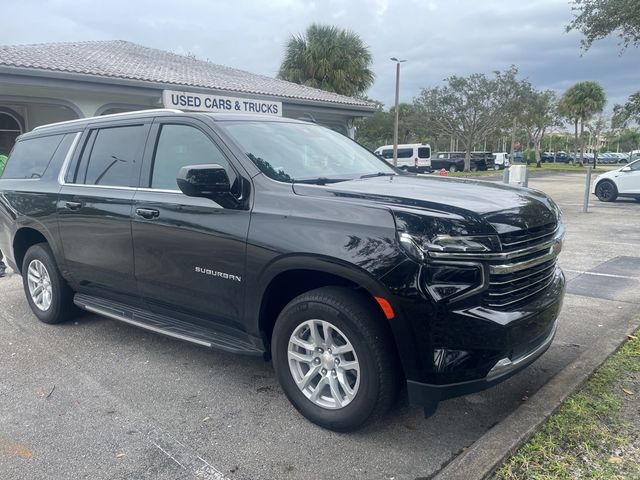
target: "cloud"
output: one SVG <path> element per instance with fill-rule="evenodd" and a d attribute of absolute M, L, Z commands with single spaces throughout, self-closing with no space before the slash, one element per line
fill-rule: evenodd
<path fill-rule="evenodd" d="M 580 36 L 574 32 L 567 34 L 563 29 L 572 16 L 568 1 L 548 0 L 531 0 L 524 2 L 497 0 L 329 0 L 322 1 L 288 0 L 250 0 L 231 2 L 217 0 L 188 0 L 181 2 L 155 0 L 94 2 L 75 0 L 57 0 L 46 2 L 23 0 L 3 5 L 3 43 L 29 43 L 78 40 L 122 39 L 179 53 L 191 53 L 213 62 L 272 76 L 277 73 L 285 44 L 291 35 L 302 33 L 311 22 L 333 24 L 356 31 L 370 47 L 374 58 L 375 83 L 368 95 L 391 106 L 394 95 L 395 69 L 389 57 L 398 56 L 409 60 L 402 66 L 401 99 L 407 102 L 420 93 L 421 88 L 437 85 L 447 76 L 503 70 L 515 63 L 523 75 L 539 88 L 552 88 L 560 93 L 574 82 L 587 79 L 601 81 L 609 96 L 609 107 L 624 100 L 632 92 L 640 89 L 640 49 L 629 49 L 621 56 L 615 39 L 598 42 L 583 56 L 579 46 Z"/>

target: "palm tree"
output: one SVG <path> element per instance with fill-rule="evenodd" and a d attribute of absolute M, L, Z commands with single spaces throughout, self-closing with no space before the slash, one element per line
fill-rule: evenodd
<path fill-rule="evenodd" d="M 372 59 L 369 49 L 355 32 L 324 25 L 312 24 L 307 30 L 305 35 L 292 36 L 287 43 L 284 58 L 278 74 L 279 78 L 296 83 L 337 93 L 350 96 L 362 95 L 373 83 L 374 75 L 371 69 Z"/>
<path fill-rule="evenodd" d="M 594 81 L 582 81 L 569 88 L 563 95 L 559 102 L 558 108 L 561 115 L 568 119 L 574 124 L 576 144 L 576 158 L 578 158 L 578 148 L 580 151 L 579 162 L 582 167 L 584 163 L 584 127 L 586 122 L 590 121 L 595 114 L 602 112 L 606 103 L 606 95 L 601 85 Z M 580 126 L 580 133 L 578 133 L 578 126 Z"/>

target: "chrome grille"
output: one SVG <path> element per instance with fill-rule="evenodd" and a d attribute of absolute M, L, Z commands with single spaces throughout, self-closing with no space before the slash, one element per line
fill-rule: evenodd
<path fill-rule="evenodd" d="M 557 227 L 557 223 L 552 222 L 541 226 L 519 230 L 512 232 L 504 233 L 499 235 L 503 251 L 513 251 L 549 241 L 554 237 Z"/>
<path fill-rule="evenodd" d="M 465 261 L 484 266 L 486 282 L 481 294 L 483 306 L 499 310 L 512 310 L 532 300 L 537 296 L 542 295 L 554 281 L 557 265 L 556 259 L 561 249 L 565 231 L 564 225 L 553 222 L 537 227 L 500 234 L 501 250 L 489 252 L 429 252 L 429 256 L 441 262 L 450 262 Z"/>
<path fill-rule="evenodd" d="M 509 273 L 500 274 L 492 273 L 490 276 L 489 287 L 484 293 L 484 302 L 486 306 L 499 309 L 509 308 L 513 308 L 527 300 L 542 292 L 552 283 L 556 268 L 556 259 L 552 258 L 532 267 Z"/>
<path fill-rule="evenodd" d="M 552 284 L 556 271 L 556 258 L 558 252 L 553 248 L 557 238 L 561 240 L 564 233 L 555 222 L 540 226 L 500 235 L 503 252 L 521 252 L 521 254 L 511 258 L 507 261 L 491 262 L 488 288 L 484 293 L 484 304 L 488 307 L 496 309 L 513 309 L 545 291 Z"/>

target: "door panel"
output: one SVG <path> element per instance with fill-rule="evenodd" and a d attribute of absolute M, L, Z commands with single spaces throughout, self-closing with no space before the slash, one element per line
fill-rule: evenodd
<path fill-rule="evenodd" d="M 624 194 L 640 194 L 640 162 L 637 162 L 637 166 L 633 163 L 632 168 L 636 167 L 637 169 L 631 171 L 621 172 L 620 173 L 617 179 L 619 187 L 619 193 Z"/>
<path fill-rule="evenodd" d="M 89 127 L 81 139 L 81 147 L 71 162 L 58 196 L 57 207 L 58 221 L 66 265 L 71 275 L 74 288 L 78 291 L 127 303 L 139 304 L 134 273 L 133 245 L 131 230 L 132 203 L 141 168 L 145 143 L 150 129 L 151 119 L 144 121 L 114 122 L 104 123 L 97 127 Z"/>
<path fill-rule="evenodd" d="M 219 138 L 204 123 L 186 119 L 165 118 L 154 123 L 146 151 L 141 178 L 143 183 L 134 198 L 132 230 L 135 256 L 135 267 L 138 289 L 151 310 L 162 314 L 202 320 L 245 331 L 242 319 L 246 245 L 250 216 L 249 209 L 227 209 L 210 199 L 189 197 L 179 192 L 175 179 L 182 166 L 200 164 L 218 164 L 226 168 L 232 185 L 240 184 L 243 180 L 231 165 L 228 155 L 218 146 Z"/>
<path fill-rule="evenodd" d="M 134 210 L 143 209 L 158 211 L 151 219 L 134 213 L 133 228 L 133 237 L 135 253 L 135 269 L 139 293 L 148 302 L 151 309 L 160 313 L 176 312 L 199 317 L 226 324 L 238 324 L 242 315 L 244 275 L 246 244 L 250 215 L 248 211 L 224 209 L 209 199 L 187 197 L 181 193 L 157 192 L 139 189 L 134 198 Z"/>
<path fill-rule="evenodd" d="M 78 185 L 64 185 L 61 190 L 57 201 L 58 220 L 66 264 L 73 278 L 77 290 L 92 294 L 127 301 L 137 296 L 133 265 L 133 247 L 131 233 L 132 200 L 135 190 L 84 186 Z"/>

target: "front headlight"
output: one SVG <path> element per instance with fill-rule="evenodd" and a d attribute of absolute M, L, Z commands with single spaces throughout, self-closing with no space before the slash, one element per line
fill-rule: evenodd
<path fill-rule="evenodd" d="M 498 236 L 494 235 L 480 236 L 458 236 L 438 235 L 431 239 L 423 241 L 422 246 L 423 250 L 438 252 L 463 253 L 482 253 L 500 250 L 500 242 Z"/>
<path fill-rule="evenodd" d="M 460 300 L 478 292 L 484 287 L 484 281 L 485 275 L 482 265 L 473 263 L 427 263 L 422 271 L 422 283 L 424 287 L 431 295 L 436 302 L 444 300 Z"/>
<path fill-rule="evenodd" d="M 429 256 L 429 252 L 446 253 L 483 253 L 501 251 L 500 241 L 497 235 L 475 236 L 459 236 L 437 235 L 429 239 L 421 239 L 404 232 L 400 232 L 398 236 L 400 243 L 411 258 L 424 262 L 425 256 Z"/>
<path fill-rule="evenodd" d="M 400 244 L 407 254 L 422 265 L 420 282 L 425 291 L 437 302 L 444 301 L 456 301 L 461 300 L 482 290 L 485 286 L 486 273 L 482 264 L 474 262 L 460 261 L 439 261 L 428 256 L 430 252 L 436 253 L 451 252 L 449 253 L 475 252 L 479 253 L 492 251 L 496 251 L 496 242 L 500 242 L 497 236 L 471 236 L 457 237 L 441 235 L 436 236 L 428 241 L 421 241 L 407 233 L 398 233 Z"/>

